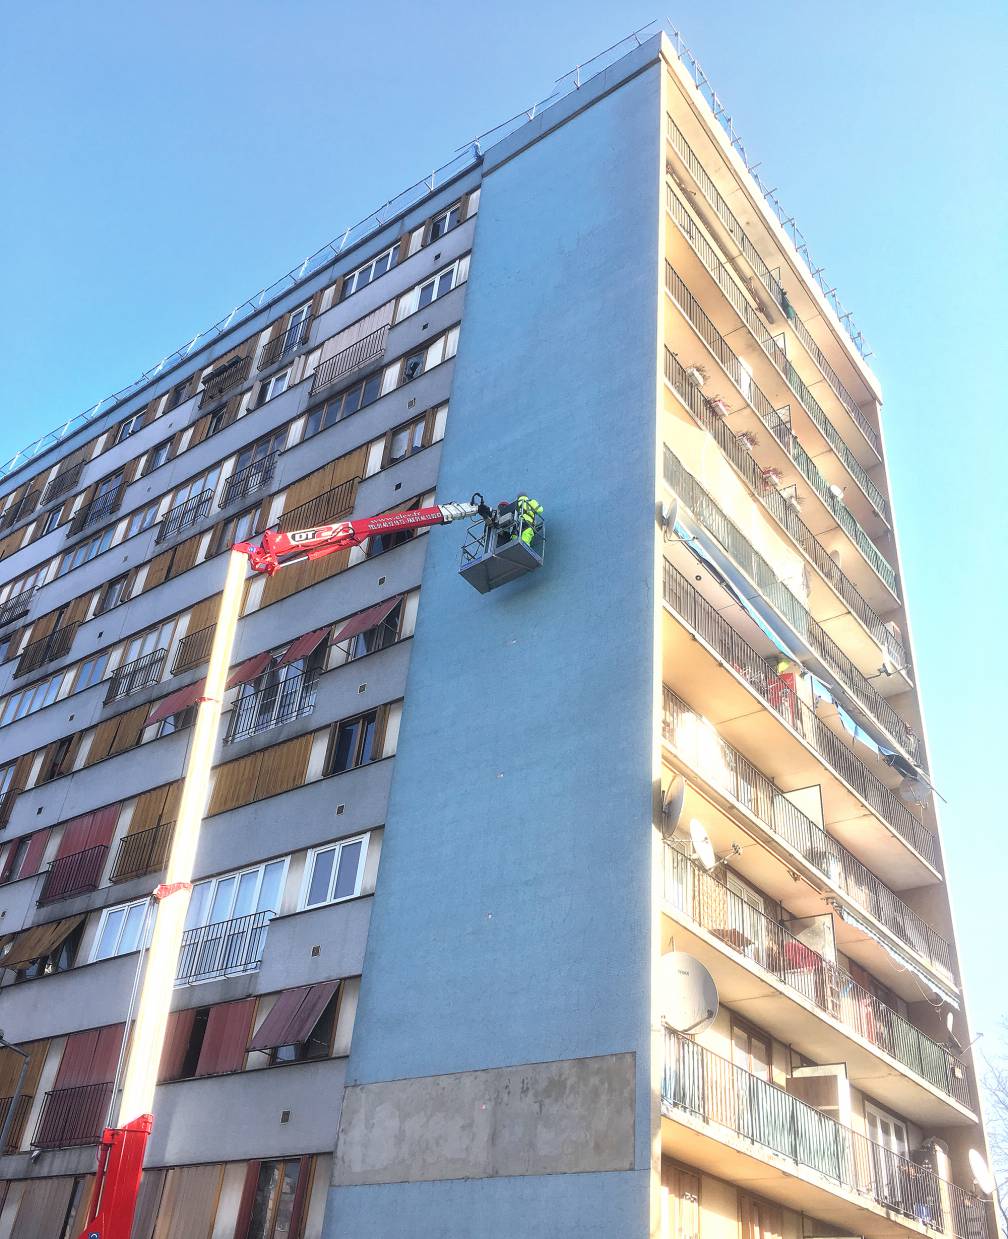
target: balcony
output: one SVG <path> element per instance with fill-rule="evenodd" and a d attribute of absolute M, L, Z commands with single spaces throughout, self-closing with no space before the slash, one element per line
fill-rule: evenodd
<path fill-rule="evenodd" d="M 797 401 L 804 414 L 879 516 L 888 522 L 889 512 L 887 501 L 821 407 L 788 358 L 781 345 L 770 332 L 726 266 L 700 230 L 671 186 L 666 186 L 666 204 L 668 212 L 710 276 L 717 285 Z"/>
<path fill-rule="evenodd" d="M 664 452 L 664 478 L 704 528 L 708 530 L 805 646 L 807 651 L 838 678 L 885 733 L 915 764 L 921 760 L 921 747 L 917 736 L 812 616 L 799 599 L 779 578 L 772 568 L 666 446 Z M 873 674 L 877 664 L 869 669 Z"/>
<path fill-rule="evenodd" d="M 208 661 L 212 646 L 216 625 L 212 624 L 188 634 L 180 640 L 172 667 L 172 676 Z"/>
<path fill-rule="evenodd" d="M 872 1141 L 781 1088 L 737 1066 L 695 1042 L 669 1030 L 666 1034 L 666 1063 L 662 1086 L 662 1108 L 666 1121 L 685 1122 L 686 1132 L 669 1131 L 670 1152 L 685 1151 L 689 1163 L 740 1184 L 760 1176 L 760 1191 L 780 1197 L 788 1191 L 787 1203 L 843 1227 L 845 1233 L 872 1236 L 892 1233 L 891 1217 L 906 1219 L 909 1230 L 965 1239 L 988 1239 L 988 1203 L 940 1177 L 929 1164 L 915 1162 Z M 780 1173 L 780 1158 L 798 1171 L 793 1183 Z M 711 1129 L 735 1138 L 711 1137 Z"/>
<path fill-rule="evenodd" d="M 783 314 L 852 421 L 878 457 L 882 457 L 879 436 L 841 380 L 805 326 L 794 312 L 780 283 L 761 257 L 671 116 L 667 116 L 667 138 L 690 176 L 711 207 L 748 264 Z"/>
<path fill-rule="evenodd" d="M 34 513 L 39 506 L 41 494 L 41 489 L 29 490 L 29 491 L 0 518 L 0 533 L 4 533 L 18 523 L 22 519 L 27 517 Z"/>
<path fill-rule="evenodd" d="M 50 866 L 37 902 L 39 906 L 96 889 L 100 882 L 105 860 L 109 850 L 107 845 L 98 845 L 54 859 Z"/>
<path fill-rule="evenodd" d="M 261 489 L 273 478 L 277 461 L 279 457 L 279 452 L 274 452 L 260 460 L 254 461 L 228 478 L 224 485 L 219 505 L 222 509 Z"/>
<path fill-rule="evenodd" d="M 719 791 L 727 793 L 822 876 L 937 971 L 953 979 L 951 945 L 904 902 L 840 842 L 804 814 L 769 779 L 707 725 L 666 685 L 663 690 L 663 739 L 688 766 Z"/>
<path fill-rule="evenodd" d="M 86 462 L 82 460 L 76 464 L 60 472 L 50 480 L 42 494 L 40 506 L 44 506 L 66 494 L 78 484 Z"/>
<path fill-rule="evenodd" d="M 21 1094 L 16 1100 L 11 1096 L 0 1098 L 0 1131 L 6 1122 L 13 1104 L 14 1112 L 6 1143 L 0 1154 L 12 1154 L 20 1150 L 27 1121 L 34 1099 L 31 1095 Z"/>
<path fill-rule="evenodd" d="M 351 513 L 355 502 L 359 478 L 351 478 L 318 496 L 281 515 L 278 524 L 279 531 L 286 532 L 292 530 L 313 528 L 336 520 Z"/>
<path fill-rule="evenodd" d="M 315 370 L 311 391 L 313 395 L 363 365 L 379 357 L 384 353 L 389 328 L 386 324 L 351 344 L 322 363 Z"/>
<path fill-rule="evenodd" d="M 665 377 L 697 423 L 715 438 L 724 454 L 763 505 L 849 609 L 861 622 L 896 668 L 909 669 L 909 657 L 905 648 L 814 534 L 793 506 L 767 478 L 749 450 L 715 410 L 674 354 L 665 350 Z M 865 547 L 873 552 L 878 562 L 872 567 L 888 569 L 891 590 L 895 590 L 895 575 L 865 537 Z M 738 361 L 725 349 L 727 363 Z M 758 388 L 750 394 L 759 399 Z"/>
<path fill-rule="evenodd" d="M 722 666 L 730 667 L 751 693 L 759 697 L 793 734 L 797 735 L 848 788 L 911 849 L 934 870 L 938 860 L 936 838 L 899 798 L 795 692 L 790 683 L 777 675 L 752 645 L 738 634 L 715 607 L 666 559 L 663 586 L 665 604 L 707 645 Z"/>
<path fill-rule="evenodd" d="M 827 958 L 688 859 L 675 843 L 665 847 L 664 889 L 666 902 L 682 919 L 698 927 L 738 960 L 740 967 L 775 981 L 777 989 L 794 995 L 874 1047 L 969 1112 L 971 1103 L 965 1070 L 948 1051 L 857 982 L 851 974 Z M 733 978 L 718 986 L 724 1000 L 742 1001 L 747 1009 L 760 1006 L 762 1024 L 810 1057 L 828 1056 L 828 1061 L 846 1060 L 852 1080 L 863 1079 L 879 1099 L 922 1121 L 963 1122 L 959 1112 L 952 1115 L 928 1093 L 892 1072 L 888 1079 L 878 1059 L 811 1021 L 790 1003 L 776 1002 L 777 1030 L 767 1012 L 774 1003 L 772 982 L 761 997 L 755 996 L 749 979 L 736 968 Z M 697 951 L 690 942 L 691 953 L 704 955 L 704 946 Z M 717 980 L 717 963 L 711 968 Z"/>
<path fill-rule="evenodd" d="M 196 524 L 208 514 L 214 494 L 213 488 L 208 488 L 192 496 L 183 502 L 172 507 L 166 512 L 160 523 L 155 540 L 159 544 L 184 529 Z"/>
<path fill-rule="evenodd" d="M 183 935 L 175 984 L 188 984 L 256 971 L 261 964 L 269 922 L 275 914 L 269 910 L 186 930 Z"/>
<path fill-rule="evenodd" d="M 238 699 L 232 712 L 224 743 L 229 744 L 311 713 L 316 703 L 318 672 L 312 671 L 287 677 Z"/>
<path fill-rule="evenodd" d="M 6 599 L 0 606 L 0 628 L 24 618 L 28 614 L 35 591 L 31 588 Z"/>
<path fill-rule="evenodd" d="M 261 371 L 285 359 L 297 351 L 308 339 L 313 318 L 309 315 L 302 321 L 289 328 L 281 335 L 264 346 L 260 353 L 257 369 Z"/>
<path fill-rule="evenodd" d="M 13 674 L 14 679 L 23 676 L 69 654 L 79 625 L 78 623 L 72 623 L 55 630 L 46 636 L 28 644 L 22 651 Z"/>
<path fill-rule="evenodd" d="M 251 354 L 245 357 L 236 358 L 226 365 L 215 370 L 209 377 L 203 389 L 198 408 L 203 409 L 218 400 L 250 375 L 252 358 Z"/>
<path fill-rule="evenodd" d="M 105 699 L 105 705 L 156 683 L 160 680 L 168 654 L 167 649 L 162 648 L 147 653 L 118 668 L 112 676 Z"/>
<path fill-rule="evenodd" d="M 119 510 L 125 490 L 125 482 L 120 482 L 115 488 L 98 495 L 87 505 L 79 511 L 69 523 L 67 527 L 68 536 L 74 536 L 89 528 L 101 520 Z"/>
<path fill-rule="evenodd" d="M 52 1090 L 46 1093 L 31 1145 L 37 1149 L 52 1149 L 97 1144 L 105 1124 L 114 1084 L 110 1081 Z"/>
<path fill-rule="evenodd" d="M 118 883 L 153 872 L 159 871 L 165 867 L 174 831 L 174 822 L 160 823 L 141 831 L 126 835 L 120 840 L 109 879 L 110 883 Z"/>

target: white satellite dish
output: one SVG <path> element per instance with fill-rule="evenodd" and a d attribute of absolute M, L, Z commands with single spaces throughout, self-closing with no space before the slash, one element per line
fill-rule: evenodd
<path fill-rule="evenodd" d="M 674 773 L 670 782 L 663 792 L 662 801 L 662 811 L 669 829 L 674 831 L 678 825 L 684 805 L 686 785 L 682 775 Z"/>
<path fill-rule="evenodd" d="M 689 828 L 691 841 L 695 852 L 701 864 L 707 871 L 711 871 L 716 865 L 717 861 L 713 846 L 705 829 L 699 819 L 692 819 Z"/>
<path fill-rule="evenodd" d="M 663 955 L 660 962 L 663 1011 L 666 1022 L 677 1032 L 689 1035 L 700 1035 L 712 1025 L 718 1013 L 719 1001 L 716 984 L 706 967 L 696 959 L 683 952 L 675 951 Z"/>
<path fill-rule="evenodd" d="M 996 1187 L 995 1181 L 986 1160 L 978 1150 L 970 1149 L 968 1155 L 968 1162 L 975 1181 L 982 1194 L 988 1196 L 993 1195 Z"/>

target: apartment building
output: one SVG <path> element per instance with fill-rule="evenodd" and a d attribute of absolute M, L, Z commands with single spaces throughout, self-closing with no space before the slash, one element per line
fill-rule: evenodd
<path fill-rule="evenodd" d="M 0 487 L 0 1024 L 11 1049 L 0 1050 L 0 1113 L 11 1118 L 0 1164 L 0 1239 L 76 1236 L 86 1215 L 99 1133 L 109 1112 L 152 891 L 163 870 L 229 546 L 270 528 L 288 530 L 430 502 L 535 494 L 547 512 L 546 566 L 526 580 L 481 596 L 458 575 L 459 528 L 385 537 L 248 582 L 179 967 L 134 1235 L 141 1239 L 309 1239 L 360 1236 L 826 1239 L 843 1236 L 994 1239 L 993 1209 L 974 1184 L 968 1151 L 987 1152 L 914 660 L 886 467 L 879 387 L 851 318 L 813 277 L 804 240 L 748 169 L 744 147 L 681 37 L 658 28 L 637 34 L 559 82 L 553 94 L 353 230 L 119 396 L 18 455 Z M 675 949 L 702 961 L 717 983 L 721 1009 L 709 1030 L 687 1037 L 669 1026 L 662 958 Z"/>

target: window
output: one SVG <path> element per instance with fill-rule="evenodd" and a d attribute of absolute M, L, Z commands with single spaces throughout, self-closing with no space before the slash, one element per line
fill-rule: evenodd
<path fill-rule="evenodd" d="M 375 745 L 378 710 L 373 710 L 356 718 L 342 721 L 336 726 L 331 743 L 325 774 L 330 775 L 341 773 L 368 763 L 376 759 Z"/>
<path fill-rule="evenodd" d="M 176 489 L 172 494 L 170 508 L 176 508 L 191 498 L 201 494 L 207 490 L 215 491 L 221 470 L 219 465 L 211 468 Z"/>
<path fill-rule="evenodd" d="M 171 457 L 173 439 L 167 439 L 150 450 L 147 455 L 144 465 L 142 476 L 146 476 L 166 463 Z"/>
<path fill-rule="evenodd" d="M 732 1060 L 736 1066 L 765 1081 L 772 1081 L 772 1067 L 771 1044 L 769 1036 L 737 1021 L 732 1018 Z"/>
<path fill-rule="evenodd" d="M 159 501 L 135 512 L 130 516 L 125 535 L 126 538 L 132 537 L 150 527 L 156 522 L 160 504 Z"/>
<path fill-rule="evenodd" d="M 103 614 L 117 606 L 124 600 L 130 574 L 126 573 L 108 582 L 102 587 L 95 613 L 96 616 Z"/>
<path fill-rule="evenodd" d="M 78 734 L 71 734 L 56 741 L 39 773 L 37 786 L 60 777 L 71 769 L 78 746 Z"/>
<path fill-rule="evenodd" d="M 3 600 L 6 601 L 34 588 L 41 584 L 48 568 L 48 564 L 43 564 L 23 576 L 11 582 Z"/>
<path fill-rule="evenodd" d="M 248 1175 L 255 1176 L 254 1188 L 248 1183 L 244 1195 L 250 1202 L 247 1215 L 239 1217 L 236 1233 L 246 1239 L 297 1239 L 302 1234 L 305 1208 L 312 1176 L 313 1159 L 309 1157 L 275 1160 L 249 1163 Z"/>
<path fill-rule="evenodd" d="M 18 969 L 15 974 L 15 981 L 29 980 L 69 970 L 73 966 L 83 933 L 84 925 L 83 921 L 48 954 L 33 961 L 23 969 Z"/>
<path fill-rule="evenodd" d="M 311 712 L 315 707 L 318 674 L 325 663 L 328 642 L 324 638 L 308 656 L 279 665 L 280 655 L 274 655 L 270 665 L 255 680 L 241 684 L 234 706 L 227 738 L 231 741 L 260 732 Z"/>
<path fill-rule="evenodd" d="M 433 219 L 431 224 L 430 235 L 430 241 L 436 241 L 442 237 L 461 222 L 461 203 L 457 203 L 450 208 Z"/>
<path fill-rule="evenodd" d="M 158 727 L 157 738 L 161 738 L 187 729 L 194 724 L 199 705 L 194 704 L 162 720 Z"/>
<path fill-rule="evenodd" d="M 266 436 L 242 449 L 236 459 L 233 476 L 253 464 L 266 459 L 285 448 L 288 434 L 287 428 L 285 427 L 270 436 Z"/>
<path fill-rule="evenodd" d="M 385 394 L 417 378 L 422 374 L 454 356 L 457 350 L 459 329 L 457 324 L 425 347 L 414 350 L 386 368 L 383 374 L 382 394 Z"/>
<path fill-rule="evenodd" d="M 120 487 L 123 481 L 123 473 L 121 471 L 105 478 L 98 484 L 92 506 L 96 504 L 107 495 L 114 494 Z"/>
<path fill-rule="evenodd" d="M 354 897 L 360 894 L 368 839 L 367 835 L 313 851 L 309 856 L 306 870 L 307 880 L 303 903 L 304 908 L 316 907 Z"/>
<path fill-rule="evenodd" d="M 156 627 L 147 630 L 129 639 L 124 647 L 119 665 L 121 667 L 157 650 L 168 649 L 171 644 L 178 619 L 173 618 Z"/>
<path fill-rule="evenodd" d="M 111 525 L 90 539 L 80 543 L 62 556 L 56 573 L 57 577 L 62 577 L 77 567 L 91 560 L 110 548 L 112 544 L 115 532 L 115 526 Z"/>
<path fill-rule="evenodd" d="M 5 881 L 15 882 L 21 875 L 21 870 L 28 852 L 31 836 L 21 836 L 15 847 L 14 853 L 5 866 L 7 873 Z"/>
<path fill-rule="evenodd" d="M 309 438 L 378 399 L 381 394 L 382 376 L 380 372 L 329 398 L 309 412 L 303 438 Z"/>
<path fill-rule="evenodd" d="M 288 369 L 271 376 L 260 388 L 258 404 L 262 405 L 287 390 L 288 383 L 291 371 Z"/>
<path fill-rule="evenodd" d="M 50 705 L 57 699 L 66 671 L 59 671 L 53 675 L 23 688 L 0 701 L 0 728 Z"/>
<path fill-rule="evenodd" d="M 226 404 L 210 413 L 207 427 L 206 437 L 209 437 L 217 433 L 230 424 L 230 420 L 229 415 L 230 411 L 229 406 Z"/>
<path fill-rule="evenodd" d="M 426 354 L 426 350 L 421 349 L 413 352 L 405 357 L 402 364 L 402 376 L 401 381 L 405 383 L 413 380 L 423 372 Z"/>
<path fill-rule="evenodd" d="M 109 661 L 109 652 L 105 651 L 88 658 L 79 664 L 70 692 L 80 692 L 100 682 L 104 677 Z"/>
<path fill-rule="evenodd" d="M 344 300 L 352 294 L 387 272 L 398 260 L 400 247 L 398 242 L 390 248 L 344 278 L 340 299 Z"/>
<path fill-rule="evenodd" d="M 206 554 L 207 560 L 227 550 L 236 543 L 252 540 L 258 529 L 261 516 L 261 509 L 258 505 L 217 524 L 213 532 Z"/>
<path fill-rule="evenodd" d="M 400 297 L 394 320 L 399 322 L 445 295 L 467 279 L 469 261 L 468 256 L 464 256 Z"/>
<path fill-rule="evenodd" d="M 166 409 L 166 412 L 171 411 L 188 398 L 188 391 L 191 381 L 191 376 L 175 386 L 170 393 Z"/>
<path fill-rule="evenodd" d="M 138 950 L 149 900 L 145 898 L 132 903 L 106 909 L 103 913 L 91 956 L 91 962 L 129 953 Z"/>
<path fill-rule="evenodd" d="M 365 557 L 369 559 L 401 545 L 410 540 L 417 535 L 418 529 L 409 529 L 395 530 L 385 533 L 373 535 L 368 539 L 365 551 Z M 414 501 L 406 510 L 413 510 L 420 507 L 420 501 Z"/>
<path fill-rule="evenodd" d="M 348 661 L 376 652 L 395 643 L 398 638 L 404 603 L 400 600 L 384 619 L 370 628 L 353 636 L 350 640 L 347 656 Z"/>
<path fill-rule="evenodd" d="M 422 416 L 414 421 L 389 433 L 386 445 L 383 468 L 407 458 L 425 446 L 426 417 Z"/>
<path fill-rule="evenodd" d="M 288 859 L 282 858 L 250 869 L 195 883 L 192 892 L 186 922 L 186 930 L 196 929 L 260 912 L 276 913 L 280 907 Z"/>
<path fill-rule="evenodd" d="M 123 421 L 119 426 L 116 433 L 115 440 L 116 445 L 124 441 L 141 428 L 143 413 L 138 413 Z"/>
<path fill-rule="evenodd" d="M 54 530 L 59 526 L 62 507 L 58 506 L 45 516 L 41 524 L 38 536 L 44 536 Z"/>

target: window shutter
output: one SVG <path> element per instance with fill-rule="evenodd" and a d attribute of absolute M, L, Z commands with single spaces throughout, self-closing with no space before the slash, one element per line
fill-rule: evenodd
<path fill-rule="evenodd" d="M 74 1177 L 34 1179 L 25 1181 L 16 1217 L 10 1233 L 21 1239 L 52 1239 L 52 1236 L 61 1234 L 74 1187 Z"/>
<path fill-rule="evenodd" d="M 132 816 L 126 830 L 127 835 L 135 834 L 161 823 L 174 820 L 181 793 L 181 782 L 175 782 L 152 789 L 137 797 Z"/>
<path fill-rule="evenodd" d="M 200 1076 L 241 1070 L 249 1038 L 256 1000 L 251 998 L 232 1002 L 217 1004 L 211 1008 L 195 1074 Z"/>
<path fill-rule="evenodd" d="M 222 765 L 216 769 L 214 785 L 207 812 L 208 816 L 223 812 L 248 803 L 256 799 L 255 790 L 259 774 L 263 753 L 258 752 Z"/>
<path fill-rule="evenodd" d="M 146 575 L 141 593 L 155 588 L 164 582 L 173 552 L 169 550 L 161 553 L 149 561 Z"/>
<path fill-rule="evenodd" d="M 144 1169 L 142 1176 L 137 1201 L 133 1228 L 131 1234 L 131 1239 L 152 1239 L 154 1228 L 159 1211 L 167 1172 L 165 1169 Z"/>
<path fill-rule="evenodd" d="M 167 578 L 172 579 L 195 566 L 200 542 L 203 534 L 196 534 L 174 548 L 167 571 Z"/>
<path fill-rule="evenodd" d="M 50 1042 L 45 1040 L 23 1043 L 22 1047 L 29 1052 L 29 1063 L 22 1090 L 22 1095 L 31 1097 L 35 1095 L 47 1055 Z M 13 1096 L 19 1078 L 23 1060 L 14 1051 L 0 1047 L 0 1098 L 8 1098 Z"/>
<path fill-rule="evenodd" d="M 196 1008 L 170 1012 L 158 1074 L 158 1081 L 171 1081 L 179 1078 L 194 1023 Z"/>
<path fill-rule="evenodd" d="M 217 1210 L 224 1167 L 219 1163 L 170 1169 L 167 1174 L 152 1239 L 210 1239 Z"/>
<path fill-rule="evenodd" d="M 302 1156 L 299 1160 L 298 1178 L 293 1200 L 290 1222 L 288 1233 L 290 1239 L 299 1239 L 302 1234 L 305 1210 L 313 1178 L 315 1160 L 313 1156 Z"/>
<path fill-rule="evenodd" d="M 95 728 L 85 764 L 86 767 L 92 765 L 108 756 L 119 724 L 119 718 L 117 716 L 103 721 Z"/>
<path fill-rule="evenodd" d="M 66 856 L 74 854 L 85 849 L 88 845 L 87 841 L 90 835 L 94 813 L 88 813 L 77 818 L 68 820 L 65 824 L 63 832 L 56 855 L 56 859 L 60 859 Z"/>
<path fill-rule="evenodd" d="M 192 634 L 214 624 L 220 607 L 221 596 L 219 593 L 197 603 L 190 612 L 187 630 L 187 634 Z"/>
<path fill-rule="evenodd" d="M 382 758 L 390 709 L 390 704 L 379 706 L 377 712 L 370 757 L 369 759 L 365 753 L 365 760 L 377 761 Z"/>
<path fill-rule="evenodd" d="M 109 755 L 115 755 L 126 751 L 136 746 L 144 728 L 149 710 L 149 705 L 140 705 L 118 716 L 116 720 L 117 724 L 116 731 L 109 749 Z"/>
<path fill-rule="evenodd" d="M 311 732 L 264 750 L 253 799 L 258 800 L 302 786 L 306 776 L 313 738 Z"/>
<path fill-rule="evenodd" d="M 124 1031 L 124 1024 L 117 1024 L 70 1034 L 67 1038 L 60 1064 L 54 1083 L 56 1089 L 97 1083 L 112 1082 Z"/>
<path fill-rule="evenodd" d="M 20 876 L 24 877 L 33 876 L 37 874 L 41 865 L 50 834 L 51 828 L 47 828 L 32 834 L 25 855 L 21 870 Z"/>
<path fill-rule="evenodd" d="M 248 1161 L 237 1217 L 234 1239 L 248 1239 L 252 1210 L 258 1186 L 258 1181 L 261 1164 L 259 1160 Z"/>

